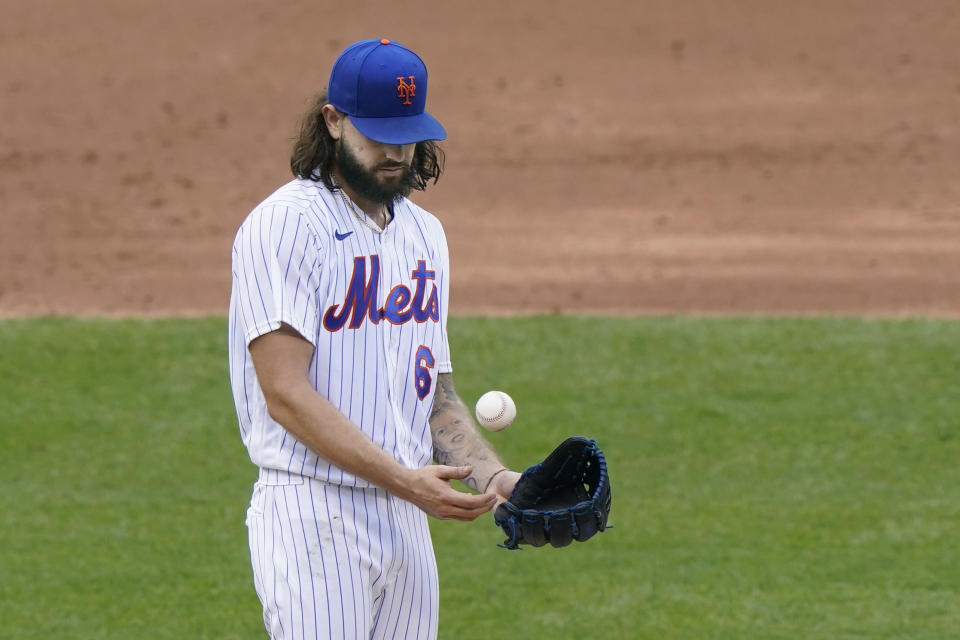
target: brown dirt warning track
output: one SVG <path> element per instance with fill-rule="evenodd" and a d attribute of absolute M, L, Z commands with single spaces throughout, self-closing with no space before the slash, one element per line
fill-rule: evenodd
<path fill-rule="evenodd" d="M 89 2 L 0 0 L 0 315 L 226 313 L 230 278 L 229 254 L 234 232 L 248 210 L 288 178 L 289 141 L 311 94 L 323 85 L 335 55 L 351 41 L 386 36 L 420 52 L 431 71 L 428 108 L 448 129 L 446 173 L 438 184 L 414 198 L 444 221 L 453 257 L 453 313 L 572 312 L 611 313 L 812 313 L 960 316 L 960 7 L 950 0 L 667 2 L 615 0 L 588 3 L 551 0 L 429 3 L 103 0 Z"/>

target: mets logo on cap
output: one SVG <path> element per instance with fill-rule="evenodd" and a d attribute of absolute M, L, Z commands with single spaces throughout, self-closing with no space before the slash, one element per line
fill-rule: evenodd
<path fill-rule="evenodd" d="M 397 77 L 398 84 L 397 87 L 397 97 L 401 100 L 403 105 L 411 105 L 413 104 L 410 98 L 415 97 L 416 86 L 415 83 L 415 77 L 411 74 L 408 78 L 409 82 L 405 81 L 404 76 Z"/>

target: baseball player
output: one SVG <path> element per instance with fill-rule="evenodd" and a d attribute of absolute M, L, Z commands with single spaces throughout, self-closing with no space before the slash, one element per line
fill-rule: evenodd
<path fill-rule="evenodd" d="M 307 113 L 290 161 L 295 178 L 258 205 L 240 226 L 232 251 L 232 288 L 229 320 L 230 372 L 241 437 L 259 471 L 247 515 L 254 582 L 270 638 L 436 638 L 438 618 L 438 577 L 426 516 L 471 521 L 507 499 L 520 474 L 506 468 L 481 435 L 454 389 L 447 331 L 450 273 L 447 243 L 439 220 L 405 197 L 441 175 L 443 128 L 425 109 L 428 82 L 426 66 L 414 52 L 387 39 L 361 41 L 348 46 L 334 62 L 327 88 Z M 449 483 L 456 478 L 476 492 L 457 492 Z"/>

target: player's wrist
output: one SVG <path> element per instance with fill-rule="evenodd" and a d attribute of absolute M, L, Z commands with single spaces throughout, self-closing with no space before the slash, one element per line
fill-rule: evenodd
<path fill-rule="evenodd" d="M 506 471 L 508 471 L 508 467 L 502 467 L 491 474 L 486 481 L 483 486 L 482 493 L 487 493 L 492 485 L 494 480 L 501 474 Z"/>
<path fill-rule="evenodd" d="M 411 501 L 415 494 L 416 474 L 414 470 L 397 464 L 397 467 L 381 485 L 385 489 L 391 494 L 396 497 L 407 501 Z"/>
<path fill-rule="evenodd" d="M 508 498 L 521 474 L 506 467 L 503 467 L 497 471 L 488 479 L 484 493 L 495 493 L 504 497 Z"/>

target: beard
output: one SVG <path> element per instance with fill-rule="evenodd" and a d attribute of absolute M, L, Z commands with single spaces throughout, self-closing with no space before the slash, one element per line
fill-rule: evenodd
<path fill-rule="evenodd" d="M 375 203 L 389 206 L 408 195 L 415 186 L 416 182 L 413 166 L 405 166 L 402 174 L 394 178 L 382 179 L 377 176 L 376 171 L 381 168 L 402 166 L 392 162 L 384 162 L 377 165 L 371 170 L 364 167 L 350 149 L 339 140 L 337 146 L 336 165 L 342 179 L 360 196 Z"/>

